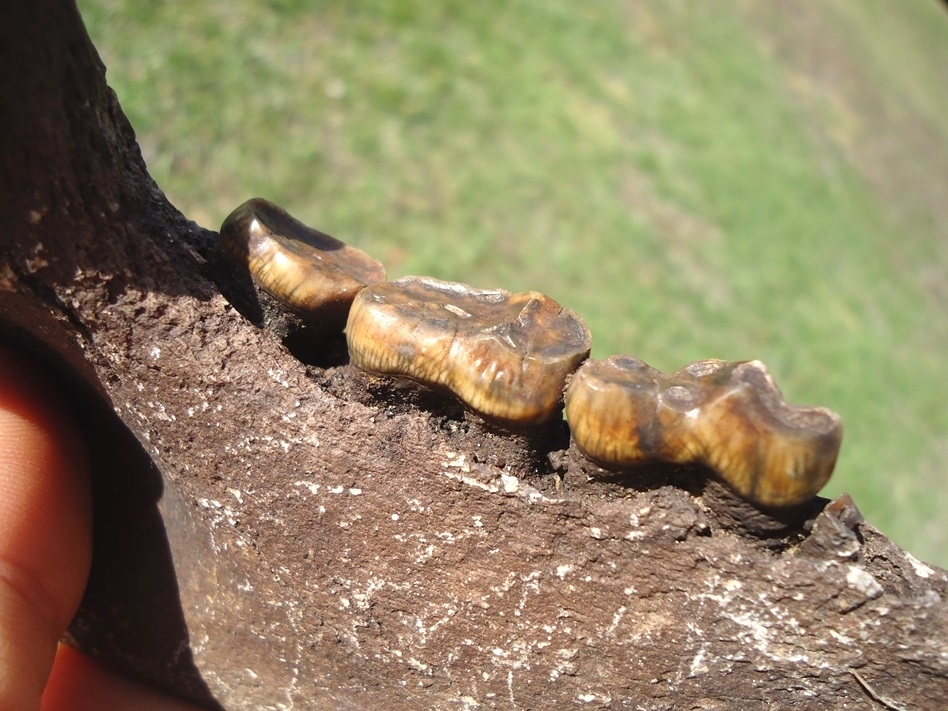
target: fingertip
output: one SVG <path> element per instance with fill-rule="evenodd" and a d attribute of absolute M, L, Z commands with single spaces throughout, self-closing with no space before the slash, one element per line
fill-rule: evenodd
<path fill-rule="evenodd" d="M 59 646 L 52 672 L 42 699 L 41 711 L 102 711 L 106 709 L 134 709 L 138 711 L 202 711 L 198 707 L 121 676 L 104 665 L 65 645 Z"/>
<path fill-rule="evenodd" d="M 89 489 L 87 457 L 81 435 L 64 401 L 43 370 L 22 354 L 0 345 L 0 708 L 36 709 L 55 654 L 56 645 L 81 600 L 91 561 L 91 495 Z"/>

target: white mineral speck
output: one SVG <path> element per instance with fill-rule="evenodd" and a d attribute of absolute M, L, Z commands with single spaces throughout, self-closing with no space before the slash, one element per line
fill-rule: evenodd
<path fill-rule="evenodd" d="M 928 578 L 934 574 L 934 570 L 920 561 L 909 553 L 905 553 L 906 558 L 912 566 L 917 575 L 922 578 Z"/>
<path fill-rule="evenodd" d="M 516 478 L 517 477 L 501 473 L 501 478 L 505 492 L 510 494 L 515 493 L 519 490 L 520 481 Z"/>
<path fill-rule="evenodd" d="M 400 520 L 399 519 L 399 515 L 397 513 L 393 513 L 391 516 L 391 520 L 396 521 Z"/>
<path fill-rule="evenodd" d="M 883 593 L 883 588 L 873 576 L 861 568 L 856 566 L 850 566 L 846 578 L 848 584 L 871 599 L 878 597 Z"/>

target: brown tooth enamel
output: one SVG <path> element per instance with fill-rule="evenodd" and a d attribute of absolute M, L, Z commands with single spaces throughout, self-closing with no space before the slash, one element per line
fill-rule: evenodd
<path fill-rule="evenodd" d="M 341 329 L 345 322 L 350 304 L 360 290 L 368 284 L 385 280 L 385 272 L 381 263 L 362 251 L 303 224 L 281 208 L 260 197 L 246 202 L 233 211 L 224 222 L 220 231 L 222 245 L 230 256 L 250 273 L 255 283 L 280 302 L 312 323 L 327 329 Z"/>
<path fill-rule="evenodd" d="M 758 361 L 730 363 L 717 360 L 697 361 L 668 376 L 632 357 L 618 356 L 600 361 L 588 361 L 574 374 L 566 395 L 566 414 L 576 446 L 592 459 L 610 468 L 623 468 L 647 462 L 698 463 L 709 467 L 742 496 L 763 506 L 787 506 L 803 502 L 817 493 L 832 473 L 841 442 L 842 428 L 838 415 L 824 408 L 788 406 L 765 366 Z"/>
<path fill-rule="evenodd" d="M 396 281 L 372 285 L 364 289 L 353 302 L 346 329 L 351 362 L 366 371 L 401 376 L 448 389 L 472 409 L 488 417 L 518 424 L 538 423 L 554 416 L 559 411 L 565 379 L 589 354 L 591 338 L 588 328 L 578 317 L 548 297 L 535 292 L 514 293 L 498 290 L 481 290 L 462 284 L 421 277 L 406 277 Z"/>

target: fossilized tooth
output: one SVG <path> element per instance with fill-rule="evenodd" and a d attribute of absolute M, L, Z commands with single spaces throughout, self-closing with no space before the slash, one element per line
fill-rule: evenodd
<path fill-rule="evenodd" d="M 763 506 L 787 506 L 803 502 L 816 494 L 832 474 L 841 442 L 842 428 L 839 416 L 826 408 L 789 406 L 764 365 L 758 361 L 728 362 L 717 360 L 697 361 L 668 376 L 633 357 L 616 356 L 602 361 L 588 361 L 574 374 L 566 395 L 566 415 L 576 447 L 607 468 L 621 468 L 654 461 L 703 464 L 711 468 L 740 495 Z"/>
<path fill-rule="evenodd" d="M 692 444 L 681 426 L 686 414 L 698 404 L 701 395 L 691 381 L 669 383 L 669 377 L 637 358 L 629 356 L 614 356 L 605 360 L 590 360 L 583 364 L 573 376 L 566 394 L 566 414 L 572 437 L 580 449 L 596 461 L 617 466 L 629 466 L 651 461 L 684 462 L 693 458 Z"/>
<path fill-rule="evenodd" d="M 346 330 L 351 362 L 362 369 L 376 373 L 405 376 L 418 381 L 447 388 L 472 409 L 489 417 L 513 423 L 537 423 L 552 417 L 560 410 L 565 379 L 589 354 L 592 336 L 582 320 L 552 299 L 536 292 L 514 293 L 498 290 L 480 290 L 463 284 L 422 277 L 407 277 L 394 281 L 365 287 L 353 302 Z"/>
<path fill-rule="evenodd" d="M 303 224 L 281 208 L 264 199 L 254 198 L 241 205 L 226 218 L 220 230 L 222 244 L 230 256 L 246 267 L 255 283 L 280 302 L 312 323 L 328 328 L 343 328 L 352 300 L 366 284 L 385 281 L 385 270 L 381 263 L 364 252 Z"/>
<path fill-rule="evenodd" d="M 714 393 L 701 408 L 702 417 L 696 419 L 693 426 L 697 439 L 703 444 L 703 460 L 713 468 L 740 494 L 765 505 L 784 506 L 802 502 L 816 494 L 830 478 L 837 459 L 842 437 L 842 423 L 837 414 L 825 408 L 789 406 L 766 368 L 759 360 L 726 365 L 703 377 L 713 385 Z"/>

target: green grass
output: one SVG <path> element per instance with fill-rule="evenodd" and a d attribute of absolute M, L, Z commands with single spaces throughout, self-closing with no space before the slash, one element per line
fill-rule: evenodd
<path fill-rule="evenodd" d="M 189 5 L 125 0 L 81 0 L 80 7 L 155 178 L 185 215 L 213 228 L 248 196 L 267 196 L 310 224 L 372 252 L 386 263 L 390 275 L 426 274 L 483 286 L 542 290 L 583 315 L 594 333 L 594 356 L 628 351 L 667 371 L 702 357 L 765 360 L 791 401 L 825 405 L 840 411 L 847 426 L 842 456 L 827 495 L 850 491 L 870 520 L 923 559 L 948 565 L 948 243 L 948 86 L 948 17 L 939 3 L 835 0 L 790 10 L 773 3 L 389 2 L 323 2 L 315 12 L 303 0 L 219 0 Z"/>

